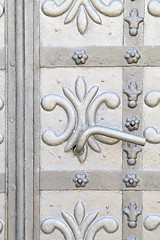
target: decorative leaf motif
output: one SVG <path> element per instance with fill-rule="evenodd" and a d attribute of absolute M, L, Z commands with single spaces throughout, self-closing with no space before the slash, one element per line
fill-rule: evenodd
<path fill-rule="evenodd" d="M 78 29 L 81 34 L 84 34 L 86 30 L 88 25 L 88 21 L 86 11 L 83 5 L 82 5 L 79 10 L 79 12 L 77 18 L 77 25 Z"/>
<path fill-rule="evenodd" d="M 64 21 L 64 25 L 70 23 L 76 16 L 78 12 L 77 21 L 77 26 L 80 33 L 83 34 L 85 33 L 88 24 L 87 13 L 89 16 L 95 23 L 100 24 L 102 23 L 101 19 L 98 13 L 99 12 L 107 16 L 111 17 L 115 17 L 121 15 L 124 9 L 123 4 L 121 0 L 112 0 L 109 4 L 105 4 L 103 1 L 99 0 L 75 0 L 73 3 L 73 0 L 65 0 L 60 4 L 58 6 L 54 0 L 45 0 L 45 1 L 42 5 L 42 10 L 45 15 L 51 17 L 55 17 L 59 16 L 63 14 L 69 10 L 69 11 Z"/>
<path fill-rule="evenodd" d="M 103 228 L 107 233 L 113 233 L 118 230 L 119 225 L 116 219 L 112 217 L 104 217 L 100 218 L 95 221 L 96 217 L 97 217 L 98 213 L 97 211 L 94 211 L 85 216 L 85 207 L 81 200 L 79 200 L 76 205 L 74 209 L 74 216 L 71 214 L 67 212 L 63 211 L 62 214 L 63 217 L 66 222 L 65 222 L 58 218 L 52 217 L 45 218 L 42 222 L 40 226 L 41 231 L 46 234 L 48 234 L 53 233 L 55 229 L 57 229 L 61 232 L 64 237 L 65 240 L 94 240 L 97 233 L 97 232 Z"/>
<path fill-rule="evenodd" d="M 81 229 L 82 235 L 84 235 L 86 231 L 92 223 L 96 218 L 98 215 L 98 211 L 94 211 L 94 212 L 89 213 L 85 218 L 81 225 Z"/>
<path fill-rule="evenodd" d="M 97 141 L 95 140 L 93 136 L 92 136 L 88 138 L 88 144 L 92 150 L 94 150 L 96 152 L 100 153 L 101 152 L 101 148 Z"/>
<path fill-rule="evenodd" d="M 90 3 L 88 0 L 83 0 L 85 4 L 84 3 L 85 7 L 85 8 L 88 14 L 93 21 L 98 24 L 102 24 L 102 21 L 99 15 L 95 9 Z"/>
<path fill-rule="evenodd" d="M 86 83 L 82 76 L 79 76 L 76 82 L 75 87 L 75 91 L 78 98 L 81 103 L 84 99 L 86 95 L 87 87 L 86 88 Z"/>
<path fill-rule="evenodd" d="M 76 0 L 78 1 L 75 1 L 68 13 L 65 19 L 64 23 L 67 24 L 71 22 L 75 17 L 77 13 L 79 8 L 81 5 L 81 0 Z"/>
<path fill-rule="evenodd" d="M 41 104 L 42 108 L 46 111 L 53 111 L 57 104 L 64 109 L 66 113 L 68 120 L 67 125 L 63 132 L 61 132 L 58 136 L 55 131 L 51 129 L 48 129 L 43 132 L 42 137 L 43 142 L 51 146 L 55 146 L 60 144 L 67 140 L 68 140 L 65 147 L 65 152 L 72 151 L 77 157 L 80 163 L 84 163 L 85 162 L 88 150 L 88 145 L 93 150 L 97 152 L 101 152 L 101 148 L 97 141 L 97 140 L 108 144 L 116 144 L 119 140 L 114 138 L 106 137 L 95 135 L 89 137 L 86 144 L 83 148 L 80 154 L 76 152 L 77 145 L 80 138 L 85 129 L 93 125 L 96 125 L 95 118 L 96 120 L 96 114 L 98 109 L 102 103 L 105 103 L 107 108 L 114 109 L 118 107 L 120 103 L 120 99 L 118 95 L 112 92 L 106 92 L 102 93 L 95 98 L 96 95 L 100 87 L 96 85 L 92 86 L 87 92 L 87 86 L 86 82 L 82 76 L 79 76 L 75 84 L 75 91 L 67 87 L 62 87 L 63 92 L 66 98 L 60 96 L 56 94 L 49 94 L 43 97 Z M 78 54 L 82 54 L 80 50 Z M 95 134 L 99 134 L 98 132 Z"/>
<path fill-rule="evenodd" d="M 77 222 L 78 226 L 80 226 L 84 218 L 85 214 L 85 208 L 82 202 L 83 201 L 78 201 L 75 207 L 74 212 L 74 216 Z"/>
<path fill-rule="evenodd" d="M 88 150 L 88 146 L 86 145 L 83 150 L 83 153 L 81 155 L 77 155 L 79 161 L 82 165 L 85 161 L 87 156 Z M 76 151 L 75 154 L 76 156 Z"/>

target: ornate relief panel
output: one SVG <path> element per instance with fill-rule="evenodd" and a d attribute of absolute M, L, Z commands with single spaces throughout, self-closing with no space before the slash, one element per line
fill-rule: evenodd
<path fill-rule="evenodd" d="M 39 89 L 40 97 L 39 101 L 40 121 L 40 187 L 41 191 L 40 202 L 40 239 L 49 239 L 53 236 L 58 239 L 88 239 L 90 228 L 93 232 L 90 239 L 135 239 L 145 239 L 143 235 L 143 225 L 146 215 L 144 211 L 143 191 L 160 190 L 156 183 L 157 176 L 155 170 L 159 168 L 157 146 L 151 144 L 148 126 L 152 125 L 159 129 L 157 123 L 158 107 L 150 108 L 144 103 L 146 94 L 150 91 L 153 83 L 158 87 L 159 55 L 154 56 L 159 48 L 153 50 L 152 41 L 148 40 L 155 29 L 151 28 L 147 16 L 154 18 L 150 13 L 148 2 L 142 1 L 76 1 L 72 2 L 47 0 L 40 2 L 40 74 Z M 108 217 L 119 224 L 116 231 L 103 228 L 95 234 L 94 227 L 98 221 L 101 227 L 101 219 L 109 221 Z M 96 209 L 101 214 L 96 216 L 86 228 L 85 234 L 81 230 L 85 224 L 85 216 L 89 213 L 94 214 Z M 113 233 L 108 236 L 107 231 Z M 91 198 L 94 207 L 90 204 Z M 147 180 L 152 176 L 152 181 Z M 111 206 L 113 202 L 114 211 Z M 156 159 L 152 161 L 154 155 Z"/>
<path fill-rule="evenodd" d="M 41 228 L 42 230 L 41 235 L 41 239 L 49 240 L 52 235 L 53 238 L 62 239 L 67 238 L 65 234 L 69 233 L 68 226 L 71 230 L 70 237 L 67 239 L 93 239 L 97 239 L 108 238 L 113 239 L 121 237 L 121 211 L 120 206 L 116 209 L 112 207 L 112 203 L 117 201 L 121 203 L 121 194 L 118 192 L 110 192 L 109 195 L 104 192 L 98 191 L 94 191 L 94 193 L 91 191 L 85 192 L 81 191 L 79 195 L 77 191 L 71 192 L 66 191 L 62 192 L 54 191 L 56 192 L 43 192 L 41 200 L 41 209 L 46 209 L 45 213 L 43 210 L 41 217 L 42 221 Z M 45 234 L 50 227 L 49 226 L 57 225 L 59 220 L 59 228 L 61 224 L 66 224 L 60 232 L 56 228 L 54 232 L 50 234 Z M 91 195 L 94 201 L 94 206 L 90 204 L 90 197 Z M 67 196 L 67 203 L 64 203 L 63 199 Z M 77 201 L 77 193 L 78 194 L 80 199 L 81 200 Z M 111 202 L 111 197 L 116 200 L 112 201 Z M 47 221 L 53 221 L 51 224 Z M 50 219 L 46 218 L 46 217 L 50 216 Z M 120 212 L 117 215 L 117 210 Z"/>
<path fill-rule="evenodd" d="M 0 73 L 1 84 L 0 95 L 0 180 L 0 197 L 2 204 L 0 208 L 0 239 L 19 240 L 27 239 L 46 240 L 53 239 L 92 240 L 111 239 L 128 240 L 159 239 L 160 227 L 159 193 L 160 189 L 160 158 L 159 153 L 160 135 L 159 110 L 160 92 L 159 87 L 160 65 L 160 38 L 158 28 L 160 24 L 160 0 L 127 1 L 119 0 L 44 0 L 24 1 L 16 0 L 14 4 L 10 1 L 0 2 Z"/>

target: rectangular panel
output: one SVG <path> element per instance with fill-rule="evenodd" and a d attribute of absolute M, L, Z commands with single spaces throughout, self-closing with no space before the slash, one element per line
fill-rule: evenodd
<path fill-rule="evenodd" d="M 110 100 L 107 92 L 114 92 L 113 98 L 117 101 L 117 106 L 119 103 L 119 97 L 121 97 L 122 91 L 122 68 L 84 69 L 69 69 L 65 68 L 63 69 L 41 69 L 41 97 L 45 97 L 42 101 L 41 115 L 42 137 L 43 141 L 41 143 L 41 169 L 99 169 L 121 169 L 122 164 L 121 159 L 122 152 L 121 151 L 121 141 L 115 145 L 110 145 L 108 146 L 104 144 L 98 143 L 101 152 L 97 153 L 92 147 L 88 147 L 87 159 L 82 166 L 73 152 L 73 148 L 79 136 L 75 137 L 81 127 L 81 131 L 89 128 L 89 122 L 90 120 L 90 125 L 97 124 L 97 125 L 110 127 L 115 126 L 120 129 L 121 127 L 121 105 L 113 110 L 108 108 L 105 104 L 105 99 L 106 97 L 106 102 Z M 68 100 L 71 96 L 67 91 L 77 91 L 77 94 L 83 94 L 84 90 L 83 87 L 86 88 L 86 96 L 91 96 L 87 92 L 92 88 L 97 89 L 94 98 L 90 98 L 89 101 L 93 99 L 97 99 L 86 108 L 85 105 L 78 100 L 76 104 L 73 99 L 68 102 Z M 62 140 L 60 144 L 57 144 L 59 140 L 55 141 L 55 147 L 50 146 L 49 138 L 47 138 L 47 134 L 51 134 L 54 129 L 57 135 L 62 134 Z M 45 111 L 49 106 L 49 96 L 53 97 L 53 103 L 57 101 L 57 107 L 51 111 Z M 69 128 L 71 124 L 70 121 L 76 121 L 72 128 L 73 134 L 66 135 L 65 128 Z M 68 144 L 72 144 L 66 153 L 64 150 Z M 97 106 L 97 110 L 93 110 L 94 106 Z M 72 108 L 69 111 L 70 103 Z M 65 112 L 65 110 L 68 115 L 68 120 Z M 72 110 L 72 114 L 68 113 Z M 71 140 L 74 136 L 75 140 Z M 58 100 L 56 95 L 56 93 L 58 96 Z M 65 86 L 66 88 L 66 93 L 65 92 Z"/>
<path fill-rule="evenodd" d="M 40 31 L 41 45 L 46 46 L 65 46 L 70 47 L 68 46 L 87 45 L 85 46 L 94 45 L 121 45 L 123 40 L 123 14 L 114 18 L 112 17 L 105 16 L 98 11 L 96 7 L 95 9 L 90 1 L 85 2 L 84 6 L 80 7 L 74 3 L 73 9 L 71 6 L 73 1 L 69 1 L 64 4 L 65 14 L 62 15 L 63 10 L 58 14 L 58 8 L 56 13 L 52 15 L 52 6 L 48 4 L 45 5 L 43 0 L 41 0 L 42 10 L 40 16 Z M 109 4 L 111 0 L 106 0 L 105 3 Z M 113 10 L 112 16 L 114 14 L 116 15 Z M 121 11 L 122 7 L 120 7 L 120 13 Z M 67 16 L 70 17 L 66 20 Z M 56 17 L 50 17 L 54 15 Z M 72 8 L 72 13 L 70 12 Z M 44 14 L 46 12 L 47 16 Z M 67 21 L 65 25 L 65 20 Z M 57 2 L 60 4 L 60 1 Z M 67 15 L 70 14 L 70 16 Z M 82 34 L 79 33 L 82 32 Z"/>
<path fill-rule="evenodd" d="M 40 239 L 49 240 L 51 237 L 57 239 L 61 240 L 68 235 L 68 237 L 74 235 L 77 240 L 79 238 L 84 239 L 84 235 L 86 234 L 86 239 L 93 239 L 94 235 L 96 240 L 107 239 L 109 234 L 109 238 L 112 240 L 117 239 L 121 239 L 121 228 L 122 224 L 121 219 L 121 207 L 122 201 L 121 197 L 121 192 L 111 192 L 93 191 L 83 191 L 79 192 L 75 191 L 74 192 L 68 191 L 57 191 L 55 192 L 41 192 L 41 219 L 42 223 L 41 225 L 41 229 L 46 231 L 50 231 L 52 227 L 56 226 L 56 230 L 52 233 L 47 235 L 42 232 Z M 47 219 L 46 218 L 50 215 L 50 228 Z M 75 219 L 75 223 L 71 218 L 71 214 Z M 114 233 L 111 232 L 117 229 L 118 227 L 118 231 Z M 76 221 L 80 224 L 77 227 Z M 111 231 L 110 234 L 106 231 Z M 93 219 L 95 221 L 92 225 Z M 112 218 L 110 217 L 107 216 L 112 216 Z M 66 222 L 68 225 L 67 227 Z"/>

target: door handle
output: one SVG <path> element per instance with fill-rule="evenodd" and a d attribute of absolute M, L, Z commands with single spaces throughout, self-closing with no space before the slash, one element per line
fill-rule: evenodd
<path fill-rule="evenodd" d="M 76 145 L 74 149 L 75 154 L 80 155 L 83 153 L 84 149 L 84 147 L 88 138 L 92 135 L 98 134 L 96 135 L 102 135 L 113 138 L 125 141 L 139 145 L 144 146 L 146 142 L 146 138 L 144 137 L 142 137 L 128 133 L 118 130 L 111 128 L 94 125 L 93 125 L 84 130 L 80 136 Z"/>

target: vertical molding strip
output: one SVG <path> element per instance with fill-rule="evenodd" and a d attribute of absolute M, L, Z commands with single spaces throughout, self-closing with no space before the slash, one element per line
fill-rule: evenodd
<path fill-rule="evenodd" d="M 123 234 L 122 239 L 125 240 L 131 236 L 135 236 L 138 240 L 143 238 L 143 232 L 142 215 L 138 216 L 137 227 L 135 228 L 129 228 L 127 224 L 127 216 L 123 214 L 123 210 L 128 207 L 129 202 L 134 202 L 137 204 L 137 208 L 142 209 L 143 201 L 143 193 L 140 191 L 123 191 L 123 199 L 122 220 L 123 224 L 122 234 Z M 136 81 L 139 89 L 143 90 L 143 67 L 137 68 L 139 67 L 133 67 L 131 63 L 128 67 L 123 67 L 123 89 L 126 89 L 131 81 Z M 139 45 L 144 45 L 144 23 L 141 23 L 138 30 L 138 34 L 135 36 L 131 36 L 129 33 L 129 27 L 128 23 L 124 21 L 124 45 L 131 49 L 130 45 L 135 46 L 135 49 L 137 49 Z M 130 116 L 136 115 L 142 123 L 143 117 L 143 102 L 142 95 L 139 96 L 137 104 L 137 107 L 132 109 L 128 107 L 128 101 L 127 96 L 123 94 L 123 130 L 126 131 L 125 122 L 127 117 Z M 131 9 L 137 8 L 139 12 L 139 16 L 144 17 L 145 0 L 139 1 L 125 1 L 124 18 L 129 16 Z M 137 163 L 133 166 L 128 166 L 127 161 L 126 153 L 123 152 L 123 170 L 128 170 L 130 173 L 133 170 L 142 169 L 143 159 L 140 154 L 138 154 Z M 142 126 L 141 122 L 139 128 L 135 133 L 136 134 L 143 135 Z M 123 144 L 123 146 L 127 144 Z"/>
<path fill-rule="evenodd" d="M 7 129 L 6 133 L 7 145 L 6 155 L 8 172 L 7 173 L 7 198 L 8 196 L 7 203 L 7 228 L 6 239 L 11 240 L 16 239 L 16 144 L 15 146 L 16 138 L 16 93 L 15 60 L 15 2 L 8 0 L 5 5 L 6 27 L 6 50 L 6 70 L 7 92 L 7 98 L 6 105 L 8 119 L 7 124 Z"/>
<path fill-rule="evenodd" d="M 34 235 L 33 239 L 40 239 L 40 196 L 39 198 L 40 190 L 40 153 L 40 124 L 40 119 L 39 121 L 40 115 L 40 104 L 39 93 L 40 63 L 40 12 L 40 1 L 38 0 L 34 0 L 34 52 Z"/>
<path fill-rule="evenodd" d="M 24 70 L 25 66 L 24 57 L 24 22 L 24 0 L 17 0 L 15 1 L 16 5 L 16 13 L 15 17 L 16 23 L 16 74 L 16 169 L 17 167 L 16 177 L 17 183 L 16 181 L 17 189 L 17 197 L 16 202 L 17 206 L 16 213 L 17 211 L 16 233 L 17 233 L 16 240 L 23 240 L 25 235 L 25 226 L 24 222 L 25 210 L 25 201 L 24 196 L 25 188 L 24 184 L 25 172 L 24 153 L 25 155 L 24 148 L 25 144 L 24 139 L 24 111 L 25 107 L 24 96 Z"/>
<path fill-rule="evenodd" d="M 24 138 L 25 144 L 25 221 L 24 219 L 25 225 L 25 235 L 24 239 L 26 240 L 30 239 L 34 239 L 33 236 L 33 201 L 34 192 L 33 191 L 33 183 L 34 185 L 33 178 L 33 93 L 34 71 L 34 59 L 33 44 L 34 36 L 33 38 L 34 32 L 33 26 L 34 18 L 34 0 L 24 0 L 24 14 L 25 36 L 25 42 L 24 46 L 25 50 L 25 66 L 24 87 L 25 91 L 24 95 L 25 99 L 25 111 L 24 115 L 25 119 L 25 140 Z"/>

